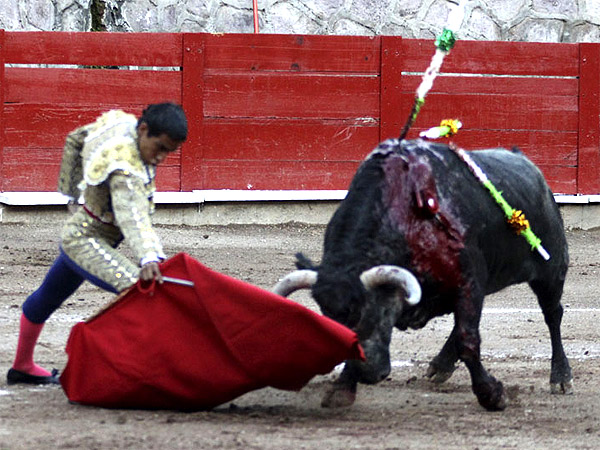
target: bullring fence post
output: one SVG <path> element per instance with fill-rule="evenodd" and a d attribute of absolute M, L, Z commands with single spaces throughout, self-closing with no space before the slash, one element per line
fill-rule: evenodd
<path fill-rule="evenodd" d="M 577 190 L 578 194 L 600 194 L 600 132 L 599 128 L 600 112 L 600 43 L 579 43 L 579 60 L 580 64 L 579 81 L 579 101 L 578 110 L 579 114 Z"/>
<path fill-rule="evenodd" d="M 382 36 L 380 39 L 380 48 L 381 52 L 380 61 L 380 127 L 379 142 L 389 138 L 398 138 L 402 125 L 402 119 L 409 113 L 402 103 L 402 76 L 403 66 L 402 37 L 398 36 Z"/>
<path fill-rule="evenodd" d="M 204 80 L 205 58 L 205 34 L 197 33 L 187 33 L 183 35 L 182 90 L 182 104 L 188 119 L 188 139 L 182 148 L 181 161 L 181 191 L 199 190 L 204 188 L 204 180 L 202 174 L 204 149 L 203 140 L 204 116 Z"/>

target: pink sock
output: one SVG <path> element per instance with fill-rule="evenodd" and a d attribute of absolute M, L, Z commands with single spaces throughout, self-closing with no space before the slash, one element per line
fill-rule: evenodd
<path fill-rule="evenodd" d="M 31 375 L 40 376 L 50 376 L 51 373 L 34 363 L 33 359 L 34 349 L 40 334 L 45 323 L 37 324 L 30 321 L 22 313 L 20 323 L 20 330 L 17 349 L 15 359 L 13 364 L 13 368 Z"/>

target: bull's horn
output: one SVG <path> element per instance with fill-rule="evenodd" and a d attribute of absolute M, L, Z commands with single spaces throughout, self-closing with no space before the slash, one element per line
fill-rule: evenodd
<path fill-rule="evenodd" d="M 317 280 L 317 272 L 313 270 L 297 270 L 290 273 L 278 281 L 278 283 L 273 287 L 273 292 L 279 295 L 286 297 L 297 290 L 310 288 Z"/>
<path fill-rule="evenodd" d="M 415 276 L 407 270 L 398 266 L 388 265 L 379 265 L 365 271 L 360 275 L 360 279 L 367 291 L 379 285 L 385 284 L 389 284 L 400 287 L 405 291 L 407 295 L 406 302 L 413 306 L 421 300 L 421 288 L 419 283 Z"/>

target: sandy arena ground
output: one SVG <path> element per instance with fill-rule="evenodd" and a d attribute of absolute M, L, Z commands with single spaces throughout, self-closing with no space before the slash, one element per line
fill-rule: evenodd
<path fill-rule="evenodd" d="M 0 449 L 224 449 L 412 449 L 433 448 L 456 449 L 600 449 L 600 345 L 598 326 L 600 322 L 600 231 L 569 231 L 571 265 L 563 300 L 565 310 L 563 325 L 564 344 L 573 369 L 575 393 L 571 396 L 551 395 L 549 391 L 550 344 L 548 332 L 534 297 L 526 286 L 511 287 L 487 299 L 481 326 L 484 364 L 506 387 L 511 401 L 504 412 L 488 412 L 479 406 L 471 390 L 467 369 L 462 364 L 448 382 L 435 386 L 423 377 L 429 361 L 441 347 L 453 324 L 450 317 L 435 319 L 424 330 L 395 333 L 392 345 L 393 370 L 389 378 L 375 386 L 360 386 L 355 406 L 347 409 L 329 410 L 320 408 L 321 395 L 334 374 L 316 377 L 299 393 L 268 388 L 252 392 L 209 412 L 184 413 L 173 411 L 110 410 L 69 404 L 60 387 L 7 386 L 4 377 L 14 355 L 21 303 L 37 287 L 57 253 L 58 238 L 61 222 L 44 225 L 0 224 L 0 376 Z M 185 251 L 211 268 L 268 289 L 281 276 L 293 268 L 294 252 L 301 251 L 319 261 L 324 226 L 295 225 L 273 226 L 183 227 L 157 227 L 169 255 Z M 113 297 L 86 283 L 47 323 L 35 354 L 40 365 L 62 369 L 66 362 L 64 348 L 71 326 L 90 316 Z M 292 298 L 314 309 L 307 293 L 296 293 Z"/>

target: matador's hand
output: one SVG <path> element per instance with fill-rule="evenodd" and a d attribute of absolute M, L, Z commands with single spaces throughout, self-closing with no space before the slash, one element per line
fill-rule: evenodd
<path fill-rule="evenodd" d="M 163 283 L 163 279 L 157 262 L 148 262 L 141 267 L 140 274 L 140 278 L 144 281 L 150 281 L 154 279 L 161 284 Z"/>

